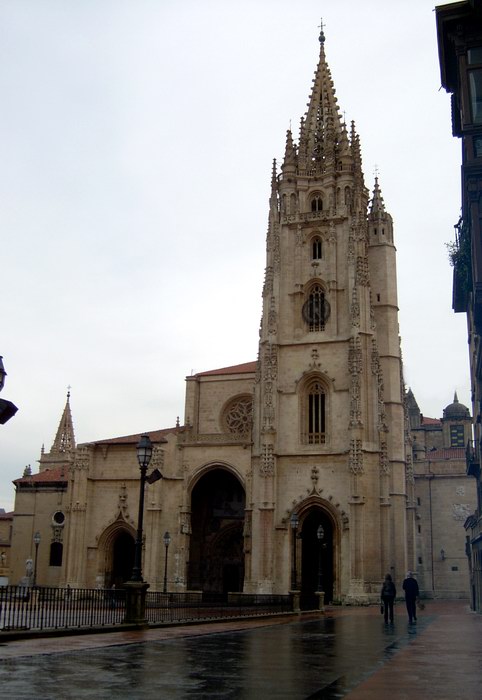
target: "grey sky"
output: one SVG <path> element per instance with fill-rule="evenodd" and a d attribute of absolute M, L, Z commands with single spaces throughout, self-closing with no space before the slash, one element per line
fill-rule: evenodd
<path fill-rule="evenodd" d="M 0 203 L 2 292 L 0 349 L 8 375 L 2 396 L 17 403 L 19 413 L 0 429 L 0 507 L 13 507 L 13 481 L 29 463 L 35 471 L 42 444 L 50 450 L 69 386 L 77 442 L 82 442 L 174 425 L 178 414 L 183 421 L 184 377 L 190 373 L 256 359 L 272 158 L 283 156 L 286 130 L 291 123 L 296 138 L 317 62 L 320 15 L 325 22 L 326 50 L 342 114 L 355 121 L 360 135 L 366 183 L 371 191 L 376 164 L 385 202 L 394 219 L 398 261 L 400 324 L 406 383 L 412 387 L 423 413 L 438 418 L 457 390 L 461 402 L 470 405 L 465 317 L 451 312 L 451 277 L 445 243 L 451 240 L 460 209 L 460 143 L 451 136 L 449 96 L 440 87 L 434 14 L 431 0 L 370 1 L 207 0 L 2 0 L 0 7 Z"/>

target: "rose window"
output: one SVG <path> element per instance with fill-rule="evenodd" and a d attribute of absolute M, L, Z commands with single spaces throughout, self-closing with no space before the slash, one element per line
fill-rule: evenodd
<path fill-rule="evenodd" d="M 252 425 L 252 397 L 240 397 L 233 401 L 226 410 L 224 418 L 228 432 L 234 435 L 245 437 L 250 434 Z"/>

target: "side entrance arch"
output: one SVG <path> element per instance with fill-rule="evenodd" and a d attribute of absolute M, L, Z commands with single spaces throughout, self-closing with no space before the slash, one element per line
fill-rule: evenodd
<path fill-rule="evenodd" d="M 113 586 L 120 587 L 126 581 L 130 579 L 134 563 L 135 539 L 133 530 L 122 520 L 118 520 L 106 529 L 99 539 L 98 548 L 98 579 L 103 580 L 103 584 L 107 589 Z"/>
<path fill-rule="evenodd" d="M 335 543 L 334 538 L 335 533 L 334 522 L 330 513 L 319 506 L 312 506 L 306 513 L 300 517 L 300 527 L 298 536 L 301 541 L 301 560 L 300 564 L 301 584 L 301 597 L 300 604 L 303 609 L 317 609 L 318 599 L 316 592 L 321 590 L 325 593 L 324 598 L 325 604 L 333 601 L 335 572 L 334 567 Z M 323 533 L 322 539 L 317 538 L 320 525 Z"/>
<path fill-rule="evenodd" d="M 244 574 L 243 536 L 245 504 L 245 491 L 238 479 L 226 469 L 219 467 L 211 470 L 202 477 L 193 488 L 191 496 L 191 531 L 188 579 L 188 589 L 219 594 L 225 594 L 243 590 Z"/>

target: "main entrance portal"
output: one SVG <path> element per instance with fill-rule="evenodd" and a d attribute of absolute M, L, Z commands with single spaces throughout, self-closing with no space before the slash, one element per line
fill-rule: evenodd
<path fill-rule="evenodd" d="M 318 600 L 315 592 L 323 590 L 325 594 L 324 599 L 326 603 L 333 600 L 333 582 L 334 578 L 333 571 L 333 523 L 324 510 L 315 507 L 311 509 L 302 522 L 300 537 L 302 545 L 301 550 L 301 606 L 305 609 L 313 609 L 317 607 Z"/>
<path fill-rule="evenodd" d="M 191 503 L 191 518 L 192 532 L 191 537 L 188 585 L 190 590 L 201 590 L 205 592 L 224 594 L 243 590 L 244 576 L 243 534 L 245 502 L 245 492 L 239 481 L 226 469 L 218 468 L 209 472 L 197 483 L 192 492 Z"/>

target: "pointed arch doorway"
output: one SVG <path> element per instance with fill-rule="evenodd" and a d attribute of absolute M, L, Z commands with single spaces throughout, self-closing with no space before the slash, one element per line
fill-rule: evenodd
<path fill-rule="evenodd" d="M 244 578 L 243 530 L 244 526 L 245 491 L 238 479 L 226 469 L 219 467 L 211 470 L 202 477 L 193 488 L 191 496 L 191 533 L 189 563 L 188 586 L 190 590 L 201 590 L 205 593 L 225 594 L 243 590 Z"/>
<path fill-rule="evenodd" d="M 301 540 L 301 597 L 300 602 L 302 609 L 316 609 L 318 605 L 317 591 L 323 590 L 325 604 L 333 601 L 334 583 L 334 524 L 332 518 L 323 508 L 314 506 L 310 509 L 302 520 L 299 536 Z M 322 539 L 317 535 L 322 533 Z"/>

